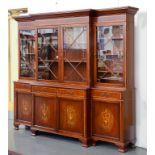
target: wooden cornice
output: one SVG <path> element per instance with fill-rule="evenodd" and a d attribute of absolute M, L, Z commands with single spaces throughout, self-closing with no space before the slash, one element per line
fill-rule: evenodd
<path fill-rule="evenodd" d="M 31 14 L 30 14 L 26 16 L 22 16 L 14 17 L 15 20 L 20 21 L 30 21 L 42 19 L 55 18 L 60 18 L 71 17 L 86 16 L 90 16 L 93 11 L 90 9 L 86 9 L 88 10 L 82 10 L 68 11 L 52 12 L 47 13 Z"/>
<path fill-rule="evenodd" d="M 128 6 L 126 7 L 122 7 L 106 9 L 95 10 L 91 9 L 81 10 L 67 11 L 53 12 L 45 13 L 31 14 L 24 16 L 20 16 L 14 17 L 15 20 L 20 22 L 31 21 L 43 19 L 56 18 L 64 18 L 71 17 L 86 16 L 90 16 L 95 17 L 103 15 L 118 14 L 127 13 L 131 14 L 135 14 L 138 10 L 138 8 Z"/>
<path fill-rule="evenodd" d="M 101 9 L 96 11 L 96 16 L 112 14 L 122 14 L 123 13 L 136 14 L 136 13 L 138 10 L 139 9 L 134 7 L 128 6 L 124 7 L 122 7 L 107 9 Z"/>

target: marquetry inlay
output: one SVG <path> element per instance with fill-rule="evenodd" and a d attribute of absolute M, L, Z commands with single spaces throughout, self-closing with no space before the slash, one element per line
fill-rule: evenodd
<path fill-rule="evenodd" d="M 104 111 L 102 111 L 100 115 L 101 121 L 102 122 L 100 122 L 102 127 L 104 130 L 105 131 L 110 131 L 112 129 L 114 121 L 114 117 L 113 114 L 110 109 L 106 108 L 105 107 Z"/>
<path fill-rule="evenodd" d="M 26 102 L 26 100 L 23 100 L 22 105 L 23 109 L 22 107 L 23 113 L 25 115 L 29 115 L 29 104 L 30 103 Z"/>
<path fill-rule="evenodd" d="M 41 112 L 42 114 L 41 119 L 46 122 L 47 120 L 48 122 L 49 117 L 48 119 L 49 115 L 49 111 L 48 107 L 44 102 L 41 108 Z"/>
<path fill-rule="evenodd" d="M 73 127 L 75 125 L 76 119 L 76 112 L 75 108 L 71 105 L 68 105 L 67 108 L 67 124 L 69 127 Z"/>

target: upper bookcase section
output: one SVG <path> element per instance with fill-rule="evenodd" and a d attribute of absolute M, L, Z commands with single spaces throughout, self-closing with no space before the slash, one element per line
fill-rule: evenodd
<path fill-rule="evenodd" d="M 138 8 L 127 6 L 125 7 L 112 8 L 106 9 L 98 9 L 100 10 L 89 9 L 81 10 L 67 11 L 53 12 L 45 13 L 31 14 L 23 16 L 14 17 L 15 20 L 19 22 L 22 22 L 31 21 L 43 19 L 55 18 L 59 18 L 76 17 L 87 16 L 96 17 L 105 15 L 120 14 L 126 13 L 131 14 L 135 14 L 138 10 Z"/>

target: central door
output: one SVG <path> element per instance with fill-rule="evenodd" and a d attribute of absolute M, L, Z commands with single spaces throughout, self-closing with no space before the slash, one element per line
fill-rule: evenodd
<path fill-rule="evenodd" d="M 85 26 L 77 25 L 79 26 L 68 27 L 64 27 L 63 30 L 63 52 L 64 70 L 64 81 L 77 82 L 86 82 L 86 67 L 87 63 L 86 59 L 87 51 L 87 27 Z"/>
<path fill-rule="evenodd" d="M 60 130 L 75 132 L 82 133 L 83 131 L 83 122 L 84 124 L 83 115 L 84 111 L 83 110 L 83 101 L 74 100 L 70 99 L 61 98 L 59 104 L 60 102 Z"/>

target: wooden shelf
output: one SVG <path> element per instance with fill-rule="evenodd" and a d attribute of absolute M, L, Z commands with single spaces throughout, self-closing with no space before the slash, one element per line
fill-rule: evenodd
<path fill-rule="evenodd" d="M 55 46 L 53 44 L 45 43 L 38 43 L 39 46 L 44 45 L 50 45 Z"/>
<path fill-rule="evenodd" d="M 38 62 L 58 62 L 58 60 L 38 60 Z"/>
<path fill-rule="evenodd" d="M 35 55 L 35 53 L 23 53 L 20 55 Z"/>
<path fill-rule="evenodd" d="M 27 38 L 29 39 L 19 39 L 22 41 L 35 41 L 35 39 Z"/>
<path fill-rule="evenodd" d="M 123 40 L 125 38 L 121 37 L 112 37 L 108 40 Z M 98 37 L 97 40 L 103 39 L 103 40 L 107 38 L 103 37 Z"/>
<path fill-rule="evenodd" d="M 85 61 L 77 60 L 69 60 L 69 62 L 67 61 L 63 61 L 66 63 L 72 62 L 75 63 L 81 63 L 79 62 L 83 63 L 86 63 L 86 59 Z"/>
<path fill-rule="evenodd" d="M 123 37 L 113 37 L 110 39 L 115 40 L 123 40 Z"/>
<path fill-rule="evenodd" d="M 105 71 L 99 70 L 96 72 L 100 72 L 103 73 L 101 72 L 106 73 L 109 71 Z"/>

